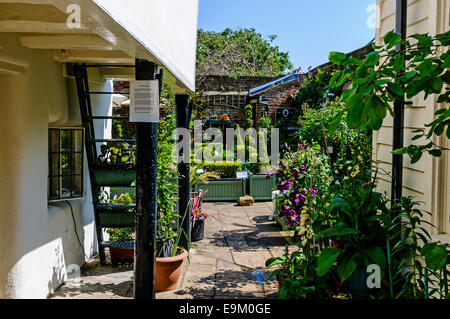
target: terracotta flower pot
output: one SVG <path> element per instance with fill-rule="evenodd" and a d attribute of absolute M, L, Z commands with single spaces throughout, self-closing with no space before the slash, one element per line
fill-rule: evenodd
<path fill-rule="evenodd" d="M 134 259 L 134 248 L 115 248 L 111 247 L 109 248 L 110 252 L 111 262 L 115 263 L 119 261 L 133 261 Z"/>
<path fill-rule="evenodd" d="M 345 244 L 345 241 L 343 240 L 333 240 L 331 239 L 330 241 L 333 248 L 336 249 L 337 249 L 341 247 Z"/>
<path fill-rule="evenodd" d="M 287 277 L 276 275 L 276 279 L 278 283 L 278 290 L 280 290 L 284 282 L 287 278 Z"/>
<path fill-rule="evenodd" d="M 181 273 L 183 261 L 188 257 L 188 251 L 183 249 L 183 253 L 174 257 L 168 257 L 156 258 L 156 283 L 155 283 L 157 291 L 168 291 L 176 289 L 179 277 Z"/>

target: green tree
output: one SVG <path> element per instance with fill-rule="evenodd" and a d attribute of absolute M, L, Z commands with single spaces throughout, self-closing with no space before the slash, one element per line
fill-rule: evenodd
<path fill-rule="evenodd" d="M 221 32 L 205 31 L 201 29 L 198 32 L 197 57 L 197 75 L 201 78 L 207 75 L 252 76 L 272 76 L 281 75 L 293 67 L 291 63 L 287 52 L 281 52 L 278 46 L 272 45 L 277 36 L 271 35 L 266 39 L 254 29 L 243 29 L 233 30 L 228 28 Z"/>

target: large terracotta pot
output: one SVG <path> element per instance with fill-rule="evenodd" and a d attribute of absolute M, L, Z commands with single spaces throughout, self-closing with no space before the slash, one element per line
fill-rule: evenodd
<path fill-rule="evenodd" d="M 176 289 L 179 277 L 181 273 L 183 261 L 188 257 L 188 251 L 184 250 L 182 254 L 172 257 L 156 258 L 156 283 L 155 283 L 157 291 L 168 291 Z"/>

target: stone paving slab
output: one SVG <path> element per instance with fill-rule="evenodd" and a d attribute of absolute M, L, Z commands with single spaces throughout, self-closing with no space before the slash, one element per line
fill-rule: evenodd
<path fill-rule="evenodd" d="M 173 291 L 157 293 L 157 299 L 252 299 L 275 298 L 278 288 L 276 280 L 266 280 L 271 271 L 264 268 L 265 262 L 269 257 L 282 255 L 288 242 L 287 238 L 291 233 L 282 231 L 280 226 L 267 220 L 272 212 L 272 202 L 256 202 L 254 206 L 244 207 L 239 207 L 234 203 L 207 203 L 203 206 L 210 216 L 206 221 L 205 239 L 191 244 L 190 259 L 185 261 L 177 289 Z M 133 277 L 132 264 L 121 268 L 111 266 L 101 267 L 93 267 L 83 272 L 80 285 L 74 288 L 70 280 L 51 297 L 56 299 L 63 298 L 85 298 L 89 299 L 132 298 L 133 288 Z M 295 245 L 291 243 L 289 247 L 289 251 L 296 249 Z"/>

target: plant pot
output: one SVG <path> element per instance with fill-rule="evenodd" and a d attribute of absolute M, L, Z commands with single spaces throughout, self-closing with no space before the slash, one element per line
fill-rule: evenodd
<path fill-rule="evenodd" d="M 179 277 L 181 273 L 183 261 L 188 257 L 188 251 L 184 249 L 181 254 L 174 257 L 168 257 L 156 258 L 156 281 L 155 283 L 157 291 L 168 291 L 176 289 Z"/>
<path fill-rule="evenodd" d="M 111 247 L 109 248 L 111 260 L 112 263 L 116 263 L 120 261 L 133 261 L 134 259 L 134 248 L 115 248 Z"/>
<path fill-rule="evenodd" d="M 205 220 L 203 219 L 197 219 L 195 222 L 194 226 L 191 231 L 191 242 L 194 242 L 202 240 L 204 238 L 205 226 Z"/>
<path fill-rule="evenodd" d="M 357 267 L 353 274 L 352 274 L 348 280 L 348 287 L 352 296 L 353 299 L 365 299 L 369 298 L 369 293 L 370 295 L 369 289 L 367 285 L 367 281 L 368 275 L 365 267 Z"/>
<path fill-rule="evenodd" d="M 284 282 L 287 278 L 288 277 L 277 275 L 276 274 L 276 279 L 278 283 L 278 291 L 280 290 Z"/>
<path fill-rule="evenodd" d="M 345 241 L 343 240 L 335 240 L 331 239 L 330 242 L 333 248 L 336 249 L 340 248 L 341 247 L 345 244 Z"/>

